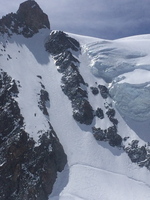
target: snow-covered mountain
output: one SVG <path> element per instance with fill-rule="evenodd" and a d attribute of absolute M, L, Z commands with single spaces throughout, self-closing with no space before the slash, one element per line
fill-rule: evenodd
<path fill-rule="evenodd" d="M 0 121 L 0 200 L 7 200 L 127 200 L 150 200 L 150 148 L 149 143 L 150 105 L 149 101 L 150 95 L 150 35 L 137 36 L 110 41 L 51 30 L 47 16 L 35 2 L 30 0 L 21 4 L 17 13 L 8 14 L 0 20 Z"/>

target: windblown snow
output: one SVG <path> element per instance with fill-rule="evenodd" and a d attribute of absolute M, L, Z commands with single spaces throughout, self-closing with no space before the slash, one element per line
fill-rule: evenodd
<path fill-rule="evenodd" d="M 61 74 L 58 72 L 53 59 L 44 49 L 44 43 L 49 33 L 42 29 L 38 34 L 34 35 L 31 40 L 18 35 L 8 39 L 5 35 L 0 46 L 2 52 L 1 59 L 0 68 L 5 70 L 11 77 L 18 81 L 19 91 L 19 96 L 15 98 L 21 109 L 21 113 L 25 120 L 25 129 L 34 139 L 38 143 L 38 130 L 46 131 L 49 127 L 48 121 L 49 119 L 67 155 L 68 160 L 68 164 L 62 173 L 59 174 L 52 193 L 49 198 L 51 200 L 140 200 L 150 200 L 150 172 L 145 167 L 141 168 L 136 164 L 132 163 L 127 154 L 122 150 L 110 146 L 106 143 L 96 141 L 90 131 L 92 125 L 99 126 L 103 129 L 108 128 L 111 124 L 107 116 L 102 120 L 96 119 L 90 126 L 81 125 L 73 119 L 71 103 L 68 98 L 62 91 L 60 86 L 61 80 Z M 121 136 L 139 140 L 141 146 L 150 140 L 149 131 L 150 115 L 150 35 L 138 36 L 111 41 L 69 34 L 79 41 L 82 48 L 82 52 L 78 58 L 80 62 L 79 70 L 85 81 L 90 86 L 94 86 L 97 84 L 103 84 L 109 87 L 111 97 L 106 100 L 101 98 L 101 96 L 94 96 L 88 89 L 89 101 L 95 110 L 98 106 L 104 109 L 104 104 L 113 104 L 118 109 L 116 115 L 119 122 L 118 127 L 118 131 Z M 38 106 L 41 83 L 49 93 L 50 101 L 47 105 L 47 109 L 49 113 L 49 118 L 44 115 Z M 137 126 L 141 127 L 139 130 Z"/>

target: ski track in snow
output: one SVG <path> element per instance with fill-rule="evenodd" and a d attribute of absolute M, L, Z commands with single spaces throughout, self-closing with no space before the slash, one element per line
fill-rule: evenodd
<path fill-rule="evenodd" d="M 115 175 L 122 176 L 128 178 L 133 181 L 137 183 L 145 185 L 149 188 L 150 188 L 150 185 L 149 185 L 144 182 L 128 176 L 124 174 L 119 173 L 112 171 L 96 167 L 88 165 L 80 164 L 82 163 L 76 163 L 78 164 L 74 164 L 70 166 L 70 170 L 72 167 L 79 167 L 80 168 L 81 167 L 94 170 L 100 171 L 105 173 L 109 173 Z"/>
<path fill-rule="evenodd" d="M 87 200 L 83 198 L 78 195 L 73 194 L 69 193 L 65 193 L 63 196 L 62 198 L 61 196 L 61 200 Z M 58 198 L 58 200 L 59 200 L 59 199 Z"/>

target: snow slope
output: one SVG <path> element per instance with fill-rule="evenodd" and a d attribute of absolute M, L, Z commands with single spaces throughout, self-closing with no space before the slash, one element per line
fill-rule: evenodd
<path fill-rule="evenodd" d="M 19 91 L 19 96 L 15 98 L 18 101 L 21 112 L 25 119 L 25 129 L 35 140 L 38 145 L 38 130 L 47 130 L 49 119 L 68 157 L 68 164 L 62 173 L 59 174 L 52 193 L 49 198 L 51 200 L 124 200 L 128 199 L 131 200 L 150 200 L 150 173 L 145 167 L 141 168 L 136 164 L 132 163 L 128 156 L 123 150 L 110 146 L 105 142 L 99 142 L 95 140 L 91 132 L 91 126 L 102 127 L 103 129 L 108 128 L 111 124 L 107 116 L 102 120 L 96 118 L 92 125 L 87 126 L 79 124 L 73 119 L 71 103 L 68 98 L 62 91 L 60 86 L 61 80 L 61 74 L 58 72 L 53 59 L 44 49 L 44 43 L 48 35 L 47 30 L 42 30 L 32 37 L 27 39 L 22 36 L 13 35 L 11 39 L 4 36 L 1 41 L 0 48 L 2 50 L 0 68 L 7 72 L 13 78 L 18 81 Z M 121 115 L 129 114 L 129 118 L 133 116 L 129 113 L 130 107 L 124 103 L 123 106 L 127 107 L 127 111 L 122 111 L 122 108 L 116 105 L 120 105 L 124 97 L 117 97 L 118 87 L 123 87 L 122 91 L 126 88 L 129 95 L 135 93 L 135 95 L 145 88 L 149 88 L 149 65 L 150 53 L 149 40 L 150 36 L 140 36 L 113 41 L 110 41 L 69 34 L 80 42 L 82 46 L 82 51 L 78 58 L 80 62 L 79 70 L 85 81 L 90 86 L 94 86 L 100 84 L 104 84 L 110 87 L 110 92 L 114 100 L 114 103 L 110 97 L 106 100 L 100 96 L 94 96 L 88 86 L 88 91 L 89 101 L 95 110 L 98 106 L 104 109 L 106 104 L 115 104 L 121 114 L 116 111 L 116 115 L 119 122 L 118 127 L 119 134 L 123 137 L 130 137 L 129 141 L 134 139 L 138 139 L 140 145 L 145 144 L 147 138 L 144 139 L 130 128 L 123 119 Z M 49 117 L 44 116 L 38 106 L 40 87 L 44 85 L 49 94 L 50 102 L 47 106 Z M 143 120 L 149 119 L 149 102 L 145 105 L 145 96 L 141 99 L 137 99 L 141 105 L 146 106 L 147 112 L 142 114 L 147 118 Z M 131 86 L 134 86 L 134 92 L 129 90 Z M 140 113 L 139 105 L 136 111 Z M 142 75 L 138 81 L 139 73 Z M 131 79 L 134 75 L 134 80 Z"/>

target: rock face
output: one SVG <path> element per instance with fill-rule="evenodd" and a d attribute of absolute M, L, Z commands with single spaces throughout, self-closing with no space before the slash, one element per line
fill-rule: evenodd
<path fill-rule="evenodd" d="M 47 108 L 50 107 L 50 99 L 49 95 L 44 86 L 40 81 L 41 87 L 39 94 L 38 106 L 47 120 L 48 126 L 47 130 L 38 130 L 39 139 L 38 142 L 33 139 L 30 134 L 25 129 L 26 123 L 24 118 L 21 113 L 17 100 L 19 92 L 20 82 L 12 79 L 7 73 L 0 69 L 0 200 L 47 200 L 48 196 L 51 192 L 57 176 L 57 172 L 63 170 L 67 162 L 67 158 L 56 134 L 50 122 Z M 21 4 L 17 12 L 18 13 L 12 13 L 7 15 L 0 20 L 0 35 L 7 34 L 10 36 L 13 34 L 21 34 L 25 37 L 31 37 L 41 29 L 46 28 L 50 29 L 50 26 L 47 15 L 43 13 L 43 12 L 36 2 L 32 0 L 28 0 Z M 12 59 L 8 53 L 7 61 Z M 5 48 L 0 50 L 6 52 L 5 46 L 2 47 Z M 40 80 L 42 77 L 38 76 Z"/>
<path fill-rule="evenodd" d="M 24 129 L 24 119 L 20 112 L 19 106 L 15 98 L 17 98 L 19 92 L 17 84 L 15 80 L 14 80 L 4 72 L 1 69 L 0 74 L 0 199 L 5 200 L 23 200 L 21 199 L 30 200 L 47 200 L 57 176 L 57 171 L 62 171 L 67 161 L 67 159 L 62 146 L 59 141 L 53 128 L 49 121 L 49 131 L 42 133 L 38 145 L 35 145 L 35 142 Z M 49 101 L 49 97 L 47 92 L 42 87 L 40 97 L 39 107 L 42 111 L 46 116 L 47 114 L 45 103 Z"/>
<path fill-rule="evenodd" d="M 25 37 L 31 37 L 36 33 L 40 30 L 38 29 L 46 28 L 50 29 L 50 24 L 48 18 L 48 16 L 44 13 L 43 12 L 37 3 L 33 0 L 28 0 L 21 4 L 17 12 L 18 13 L 11 13 L 3 17 L 2 18 L 0 21 L 0 31 L 2 34 L 6 33 L 9 35 L 13 34 L 11 33 L 21 34 Z"/>
<path fill-rule="evenodd" d="M 139 144 L 139 141 L 138 140 L 134 140 L 130 143 L 132 144 L 127 145 L 129 146 L 125 148 L 124 149 L 130 158 L 132 162 L 136 163 L 141 167 L 145 167 L 149 169 L 150 171 L 150 163 L 149 150 L 149 146 L 145 145 L 146 146 L 139 146 L 138 142 Z"/>
<path fill-rule="evenodd" d="M 120 135 L 118 133 L 117 135 L 117 130 L 116 126 L 112 126 L 105 130 L 100 129 L 102 128 L 97 128 L 93 127 L 93 131 L 95 139 L 101 141 L 108 141 L 110 145 L 114 147 L 114 146 L 121 147 L 122 141 L 122 139 Z"/>
<path fill-rule="evenodd" d="M 99 92 L 97 87 L 91 87 L 91 90 L 94 95 L 97 95 Z"/>
<path fill-rule="evenodd" d="M 79 62 L 77 58 L 75 57 L 71 51 L 78 52 L 79 54 L 80 50 L 80 45 L 77 41 L 61 31 L 54 31 L 52 32 L 51 32 L 49 40 L 46 42 L 45 47 L 48 52 L 53 56 L 56 63 L 57 68 L 58 72 L 62 73 L 62 80 L 61 78 L 62 83 L 61 87 L 64 94 L 68 96 L 68 97 L 71 101 L 73 110 L 73 115 L 74 119 L 82 124 L 84 124 L 88 125 L 92 123 L 94 116 L 92 107 L 88 101 L 87 91 L 81 88 L 83 84 L 86 88 L 86 85 L 82 77 L 79 72 L 78 67 Z"/>
<path fill-rule="evenodd" d="M 80 46 L 79 42 L 75 40 L 75 39 L 68 36 L 64 32 L 60 31 L 52 31 L 50 35 L 50 38 L 45 45 L 46 50 L 51 54 L 54 56 L 56 56 L 55 59 L 58 60 L 57 55 L 61 53 L 61 54 L 67 52 L 67 51 L 69 48 L 73 50 L 74 51 L 78 51 L 80 50 Z"/>
<path fill-rule="evenodd" d="M 99 118 L 102 119 L 104 118 L 104 114 L 102 109 L 101 108 L 97 108 L 95 115 Z"/>
<path fill-rule="evenodd" d="M 109 93 L 107 88 L 105 87 L 107 86 L 102 85 L 98 85 L 99 90 L 100 90 L 101 95 L 105 100 L 109 95 Z"/>

